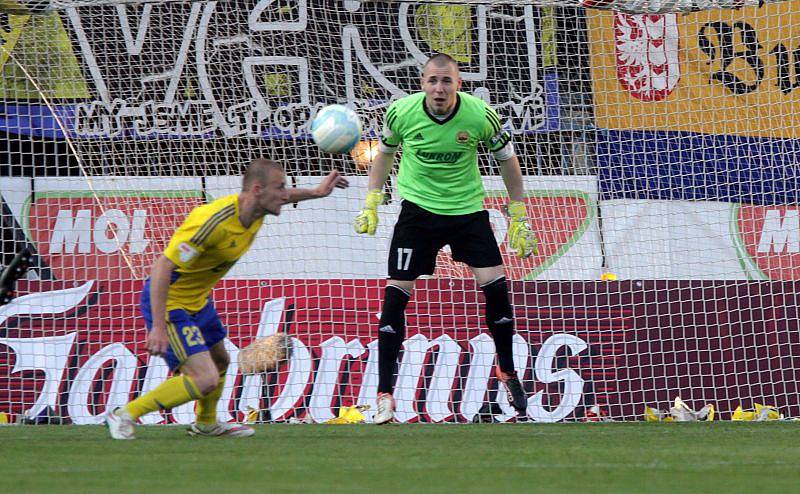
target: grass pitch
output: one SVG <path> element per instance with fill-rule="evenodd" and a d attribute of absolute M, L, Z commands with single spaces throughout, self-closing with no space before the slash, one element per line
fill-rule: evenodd
<path fill-rule="evenodd" d="M 247 439 L 189 438 L 181 427 L 138 427 L 136 441 L 112 441 L 102 426 L 33 426 L 0 428 L 0 493 L 238 493 L 352 493 L 356 492 L 555 493 L 707 493 L 798 492 L 800 485 L 800 423 L 724 423 L 656 424 L 645 423 L 432 425 L 347 426 L 335 425 L 273 425 L 257 427 L 257 435 Z"/>

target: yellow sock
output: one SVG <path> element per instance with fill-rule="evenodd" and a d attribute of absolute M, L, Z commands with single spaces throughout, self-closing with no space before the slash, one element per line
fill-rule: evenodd
<path fill-rule="evenodd" d="M 196 412 L 196 424 L 212 425 L 217 423 L 216 415 L 217 409 L 217 404 L 221 396 L 224 389 L 225 379 L 225 373 L 221 373 L 219 378 L 218 385 L 212 392 L 197 401 Z"/>
<path fill-rule="evenodd" d="M 124 409 L 134 420 L 138 419 L 142 415 L 162 409 L 169 409 L 188 402 L 202 398 L 202 395 L 192 379 L 187 376 L 179 375 L 166 380 L 153 390 L 141 396 L 127 404 Z"/>

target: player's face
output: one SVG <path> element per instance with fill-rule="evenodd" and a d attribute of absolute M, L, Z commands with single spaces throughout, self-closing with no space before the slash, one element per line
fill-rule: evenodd
<path fill-rule="evenodd" d="M 269 214 L 276 216 L 280 214 L 282 205 L 287 203 L 289 199 L 289 191 L 286 187 L 285 174 L 278 170 L 273 169 L 269 173 L 267 182 L 261 189 L 258 200 L 259 206 L 265 210 Z"/>
<path fill-rule="evenodd" d="M 461 87 L 461 80 L 459 76 L 458 68 L 452 64 L 446 64 L 442 66 L 438 66 L 434 63 L 430 63 L 424 70 L 422 78 L 422 89 L 426 95 L 425 101 L 428 109 L 435 114 L 442 115 L 449 113 L 455 106 L 457 99 L 457 93 Z"/>

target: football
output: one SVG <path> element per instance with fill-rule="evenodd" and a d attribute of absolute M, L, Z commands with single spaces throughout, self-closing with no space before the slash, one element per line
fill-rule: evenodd
<path fill-rule="evenodd" d="M 319 148 L 326 152 L 337 154 L 345 154 L 350 152 L 361 139 L 362 127 L 358 115 L 351 109 L 342 105 L 330 105 L 321 109 L 314 119 L 310 127 L 312 138 Z"/>

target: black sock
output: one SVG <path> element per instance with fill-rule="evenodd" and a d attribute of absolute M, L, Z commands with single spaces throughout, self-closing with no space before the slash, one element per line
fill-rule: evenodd
<path fill-rule="evenodd" d="M 509 299 L 506 277 L 501 277 L 481 287 L 485 295 L 486 301 L 486 322 L 495 344 L 498 363 L 502 372 L 515 372 L 513 358 L 513 340 L 514 330 L 513 311 Z"/>
<path fill-rule="evenodd" d="M 379 326 L 379 376 L 378 393 L 392 393 L 394 385 L 394 375 L 401 346 L 405 338 L 405 310 L 410 298 L 409 294 L 399 287 L 388 285 L 385 290 L 385 296 Z"/>

